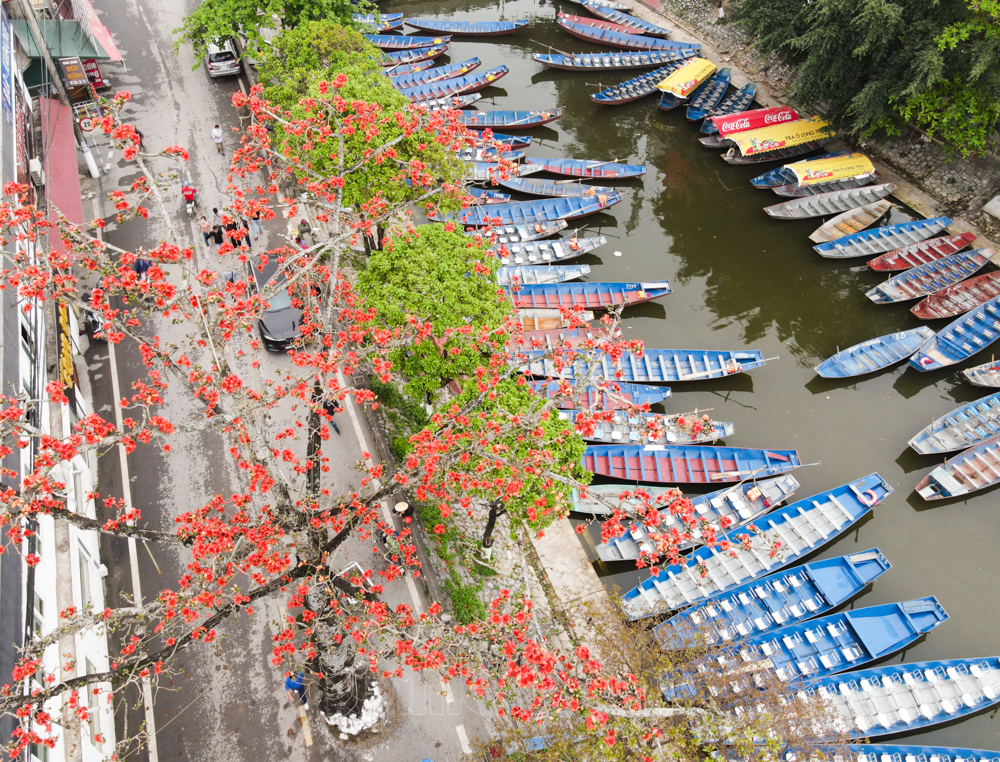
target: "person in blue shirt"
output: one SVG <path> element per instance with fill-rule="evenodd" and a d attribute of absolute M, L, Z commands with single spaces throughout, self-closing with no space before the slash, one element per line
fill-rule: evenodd
<path fill-rule="evenodd" d="M 301 669 L 286 675 L 285 686 L 286 693 L 293 705 L 301 703 L 305 709 L 308 709 L 305 692 L 304 676 Z"/>

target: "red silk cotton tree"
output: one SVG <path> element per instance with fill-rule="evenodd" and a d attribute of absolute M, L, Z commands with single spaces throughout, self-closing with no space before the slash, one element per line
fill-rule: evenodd
<path fill-rule="evenodd" d="M 126 251 L 101 240 L 99 219 L 84 227 L 46 221 L 21 202 L 18 187 L 8 187 L 0 220 L 5 238 L 24 236 L 40 241 L 54 224 L 62 244 L 25 256 L 6 252 L 6 286 L 46 309 L 57 303 L 100 312 L 106 339 L 139 356 L 144 373 L 120 401 L 124 423 L 92 414 L 59 439 L 32 428 L 24 411 L 29 401 L 5 397 L 0 415 L 5 455 L 28 440 L 37 439 L 35 470 L 2 496 L 8 546 L 20 550 L 26 521 L 43 513 L 100 532 L 174 546 L 188 559 L 184 575 L 150 602 L 116 609 L 62 611 L 60 629 L 26 644 L 21 663 L 0 698 L 0 712 L 16 712 L 21 725 L 10 751 L 47 740 L 74 717 L 52 717 L 46 703 L 61 695 L 79 720 L 87 714 L 83 694 L 103 682 L 117 691 L 168 672 L 181 650 L 214 641 L 230 617 L 253 614 L 260 601 L 279 601 L 289 613 L 274 641 L 273 663 L 306 670 L 320 681 L 322 711 L 332 718 L 353 711 L 369 696 L 375 678 L 425 672 L 464 678 L 473 695 L 501 702 L 507 716 L 532 726 L 590 729 L 599 743 L 653 757 L 666 727 L 715 716 L 760 731 L 718 704 L 666 706 L 647 680 L 620 663 L 611 674 L 583 645 L 570 653 L 555 653 L 539 633 L 534 604 L 513 582 L 490 604 L 486 621 L 462 627 L 441 619 L 437 602 L 426 613 L 385 603 L 383 593 L 407 568 L 420 575 L 408 531 L 404 531 L 398 563 L 343 575 L 345 543 L 352 538 L 367 543 L 383 525 L 377 506 L 400 489 L 438 505 L 446 521 L 456 507 L 485 522 L 489 502 L 503 502 L 514 522 L 537 531 L 567 513 L 566 491 L 578 486 L 578 458 L 564 458 L 566 444 L 611 415 L 609 411 L 579 410 L 573 423 L 555 425 L 555 401 L 532 397 L 515 411 L 497 403 L 505 383 L 524 388 L 522 351 L 533 343 L 512 311 L 500 325 L 442 336 L 414 315 L 398 327 L 379 325 L 344 273 L 345 252 L 378 227 L 411 235 L 410 207 L 431 203 L 445 207 L 472 202 L 461 190 L 449 152 L 473 144 L 454 112 L 428 113 L 417 106 L 391 110 L 338 97 L 339 81 L 322 84 L 305 117 L 293 117 L 262 100 L 258 89 L 233 101 L 253 115 L 230 169 L 226 217 L 298 218 L 304 203 L 322 232 L 310 246 L 279 245 L 262 255 L 278 262 L 284 277 L 257 290 L 243 279 L 222 277 L 227 266 L 239 271 L 252 261 L 239 226 L 208 262 L 173 224 L 169 165 L 188 158 L 177 145 L 151 155 L 139 153 L 137 133 L 118 117 L 128 95 L 118 95 L 100 126 L 144 172 L 128 192 L 112 194 L 120 224 L 141 226 L 151 213 L 163 218 L 170 236 L 148 250 Z M 328 434 L 325 401 L 370 405 L 375 396 L 350 380 L 362 371 L 393 383 L 390 350 L 448 340 L 480 354 L 477 372 L 456 380 L 459 393 L 441 399 L 403 462 L 391 468 L 366 462 L 359 487 L 322 484 L 330 465 L 321 446 Z M 202 504 L 172 506 L 176 530 L 166 533 L 144 524 L 143 507 L 98 495 L 104 514 L 98 522 L 68 511 L 57 466 L 75 455 L 118 447 L 170 453 L 174 442 L 211 430 L 223 438 L 227 451 L 204 455 L 232 462 L 240 485 L 232 495 L 211 495 Z M 102 623 L 124 644 L 106 673 L 68 678 L 42 677 L 44 649 L 62 636 Z M 270 301 L 285 296 L 303 315 L 287 369 L 265 377 L 257 321 Z M 614 339 L 616 317 L 596 339 L 563 343 L 551 353 L 557 363 L 642 347 Z M 398 169 L 391 198 L 377 189 L 362 204 L 346 207 L 341 189 L 389 161 Z M 699 523 L 679 496 L 671 506 L 687 530 L 660 538 L 660 554 L 671 560 Z M 629 516 L 655 527 L 659 505 L 647 500 L 615 507 L 608 532 Z M 334 170 L 321 175 L 304 156 L 321 145 Z M 277 121 L 301 142 L 272 146 L 270 129 Z M 301 198 L 280 196 L 279 184 L 293 177 Z M 366 149 L 351 155 L 345 138 L 364 134 Z M 189 400 L 179 413 L 164 403 L 169 391 Z M 137 277 L 133 264 L 140 258 L 152 262 L 146 278 Z M 53 403 L 65 400 L 58 381 L 46 388 Z M 612 391 L 614 383 L 584 376 L 580 381 Z M 18 685 L 34 678 L 42 685 L 24 696 Z M 507 303 L 503 290 L 494 287 L 483 297 Z M 580 391 L 566 384 L 563 397 L 573 399 Z M 579 326 L 579 315 L 567 310 L 565 320 Z"/>

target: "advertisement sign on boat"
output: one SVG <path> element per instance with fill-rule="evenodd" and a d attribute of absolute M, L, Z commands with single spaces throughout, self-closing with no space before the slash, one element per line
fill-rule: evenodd
<path fill-rule="evenodd" d="M 831 138 L 835 135 L 835 130 L 829 122 L 818 117 L 808 119 L 801 119 L 791 122 L 739 133 L 729 136 L 729 140 L 735 143 L 743 157 L 765 153 L 783 148 L 789 148 L 814 141 Z"/>
<path fill-rule="evenodd" d="M 742 132 L 794 121 L 800 118 L 795 110 L 787 106 L 781 106 L 748 111 L 738 114 L 734 114 L 723 116 L 709 117 L 723 137 L 735 133 Z"/>
<path fill-rule="evenodd" d="M 862 153 L 853 153 L 843 156 L 799 162 L 787 165 L 787 169 L 795 175 L 798 186 L 810 186 L 833 181 L 869 175 L 875 171 L 874 164 Z"/>
<path fill-rule="evenodd" d="M 659 90 L 671 93 L 681 98 L 685 98 L 689 95 L 702 83 L 716 72 L 715 63 L 699 57 L 694 57 L 667 77 L 657 85 Z"/>

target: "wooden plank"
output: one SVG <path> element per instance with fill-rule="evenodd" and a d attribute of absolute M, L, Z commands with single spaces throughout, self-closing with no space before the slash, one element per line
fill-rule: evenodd
<path fill-rule="evenodd" d="M 313 742 L 310 725 L 309 724 L 305 708 L 299 703 L 298 711 L 303 730 L 303 737 L 305 745 L 307 748 L 312 746 Z"/>

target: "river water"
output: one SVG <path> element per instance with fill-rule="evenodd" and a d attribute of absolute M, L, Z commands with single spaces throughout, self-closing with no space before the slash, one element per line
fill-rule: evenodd
<path fill-rule="evenodd" d="M 859 607 L 936 595 L 952 618 L 891 662 L 1000 655 L 1000 627 L 992 581 L 1000 579 L 1000 526 L 996 491 L 980 493 L 968 499 L 926 503 L 913 491 L 916 484 L 941 458 L 918 456 L 907 447 L 907 440 L 932 419 L 986 392 L 965 382 L 959 369 L 989 360 L 989 350 L 959 367 L 929 374 L 901 366 L 856 380 L 828 381 L 815 375 L 814 366 L 838 350 L 870 338 L 920 325 L 905 305 L 874 305 L 863 294 L 886 277 L 863 268 L 865 259 L 831 263 L 814 252 L 807 237 L 822 220 L 772 221 L 761 209 L 781 199 L 751 186 L 749 179 L 769 168 L 732 167 L 696 142 L 697 125 L 687 122 L 682 109 L 660 113 L 654 96 L 620 107 L 599 107 L 587 97 L 598 89 L 594 73 L 556 71 L 535 63 L 530 56 L 551 46 L 567 51 L 606 51 L 568 36 L 555 25 L 557 11 L 586 16 L 583 8 L 567 3 L 519 0 L 496 5 L 445 0 L 441 2 L 387 2 L 382 12 L 404 11 L 409 16 L 467 20 L 532 19 L 528 28 L 508 37 L 453 43 L 440 64 L 481 56 L 484 69 L 504 64 L 512 70 L 498 85 L 485 90 L 481 107 L 503 109 L 564 108 L 563 119 L 533 131 L 528 156 L 618 160 L 649 166 L 644 177 L 615 184 L 628 190 L 624 200 L 606 213 L 584 220 L 588 234 L 604 233 L 609 244 L 575 261 L 591 265 L 589 280 L 630 281 L 669 279 L 675 291 L 669 297 L 626 310 L 623 328 L 628 339 L 641 338 L 648 348 L 761 349 L 766 357 L 780 357 L 756 371 L 719 381 L 676 384 L 663 412 L 711 408 L 715 419 L 735 422 L 735 434 L 724 443 L 733 446 L 799 449 L 803 462 L 822 464 L 797 470 L 798 500 L 877 470 L 896 491 L 858 527 L 815 556 L 826 557 L 879 547 L 892 563 L 892 570 L 852 604 Z M 989 713 L 906 738 L 901 742 L 1000 749 L 1000 723 Z M 608 585 L 628 589 L 649 573 L 598 564 L 597 569 Z M 604 87 L 640 73 L 603 74 Z M 589 531 L 582 539 L 592 557 L 599 532 Z M 901 209 L 893 221 L 906 219 Z"/>

